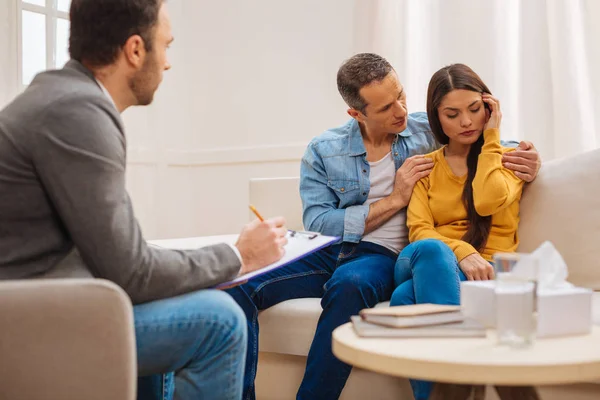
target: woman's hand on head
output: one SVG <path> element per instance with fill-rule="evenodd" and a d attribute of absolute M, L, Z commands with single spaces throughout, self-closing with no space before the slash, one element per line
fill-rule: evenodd
<path fill-rule="evenodd" d="M 487 93 L 482 93 L 482 99 L 489 107 L 489 111 L 485 111 L 488 116 L 487 121 L 484 128 L 484 131 L 490 129 L 500 129 L 502 115 L 500 107 L 500 101 L 495 97 Z"/>
<path fill-rule="evenodd" d="M 460 261 L 459 265 L 468 280 L 489 280 L 494 278 L 494 270 L 491 264 L 487 261 L 478 253 L 473 253 Z"/>

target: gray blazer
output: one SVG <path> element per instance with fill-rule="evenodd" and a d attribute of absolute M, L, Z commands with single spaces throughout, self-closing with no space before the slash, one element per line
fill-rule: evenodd
<path fill-rule="evenodd" d="M 149 247 L 144 239 L 125 188 L 126 140 L 121 116 L 95 80 L 91 72 L 78 62 L 72 60 L 62 69 L 39 74 L 27 89 L 0 113 L 0 280 L 91 275 L 116 282 L 128 293 L 134 304 L 169 297 L 212 286 L 236 276 L 240 268 L 240 261 L 231 247 L 225 244 L 189 251 L 179 251 Z"/>

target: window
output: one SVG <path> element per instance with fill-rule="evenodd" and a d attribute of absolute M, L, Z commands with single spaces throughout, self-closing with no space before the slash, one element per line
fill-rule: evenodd
<path fill-rule="evenodd" d="M 19 81 L 24 86 L 28 85 L 37 73 L 47 69 L 61 68 L 69 59 L 68 53 L 69 21 L 68 13 L 71 0 L 18 0 L 19 6 L 18 10 L 20 26 L 19 32 L 20 36 L 19 45 Z"/>

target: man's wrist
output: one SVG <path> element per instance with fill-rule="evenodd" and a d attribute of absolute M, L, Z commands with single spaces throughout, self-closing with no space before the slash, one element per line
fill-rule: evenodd
<path fill-rule="evenodd" d="M 238 273 L 238 276 L 242 275 L 245 273 L 244 270 L 244 266 L 243 259 L 239 250 L 234 244 L 228 243 L 227 243 L 233 251 L 237 257 L 240 263 L 240 269 Z"/>
<path fill-rule="evenodd" d="M 392 194 L 387 199 L 389 203 L 389 207 L 395 211 L 399 211 L 407 206 L 407 203 L 401 196 Z"/>
<path fill-rule="evenodd" d="M 227 244 L 229 245 L 236 255 L 240 262 L 241 265 L 243 261 L 241 254 L 239 250 L 234 244 L 228 243 Z"/>

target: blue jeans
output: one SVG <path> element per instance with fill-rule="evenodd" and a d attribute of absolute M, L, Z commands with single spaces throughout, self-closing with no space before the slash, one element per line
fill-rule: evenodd
<path fill-rule="evenodd" d="M 390 306 L 427 303 L 456 305 L 460 305 L 460 281 L 467 280 L 460 268 L 456 257 L 450 248 L 440 240 L 434 239 L 425 239 L 413 243 L 404 248 L 397 259 L 394 272 L 394 279 L 396 288 L 391 296 Z M 432 382 L 411 379 L 410 383 L 416 400 L 424 400 L 428 399 L 433 386 Z"/>
<path fill-rule="evenodd" d="M 134 306 L 134 313 L 138 366 L 138 399 L 148 400 L 171 399 L 191 400 L 202 399 L 224 399 L 239 400 L 242 395 L 243 372 L 246 353 L 247 334 L 245 317 L 238 305 L 225 292 L 214 290 L 202 290 L 181 296 Z"/>
<path fill-rule="evenodd" d="M 254 382 L 257 368 L 258 354 L 258 312 L 287 300 L 297 298 L 321 298 L 322 311 L 308 356 L 305 374 L 297 395 L 297 399 L 317 400 L 322 399 L 337 399 L 341 393 L 351 370 L 350 366 L 337 359 L 332 352 L 332 333 L 335 328 L 347 322 L 362 309 L 375 306 L 379 302 L 388 300 L 393 290 L 393 269 L 396 257 L 394 253 L 382 246 L 367 242 L 343 243 L 326 248 L 289 265 L 254 279 L 245 284 L 228 290 L 229 294 L 240 304 L 247 318 L 248 328 L 248 350 L 244 382 L 244 400 L 255 400 Z"/>

